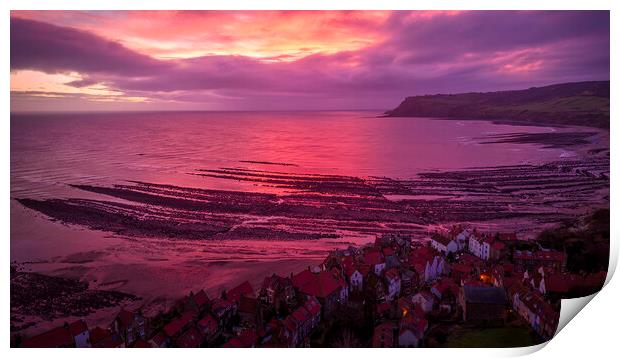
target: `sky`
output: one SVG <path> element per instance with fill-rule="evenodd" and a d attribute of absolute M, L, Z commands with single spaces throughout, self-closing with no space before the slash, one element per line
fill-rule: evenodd
<path fill-rule="evenodd" d="M 609 79 L 610 68 L 609 51 L 609 12 L 605 11 L 11 11 L 11 111 L 227 110 L 301 110 L 392 109 L 408 96 L 426 94 L 520 89 L 557 83 Z"/>

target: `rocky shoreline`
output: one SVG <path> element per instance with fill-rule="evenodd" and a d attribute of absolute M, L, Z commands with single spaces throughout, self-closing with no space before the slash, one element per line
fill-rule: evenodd
<path fill-rule="evenodd" d="M 10 291 L 11 313 L 11 331 L 21 331 L 42 321 L 51 321 L 58 318 L 86 316 L 104 308 L 116 307 L 129 301 L 135 301 L 140 299 L 133 295 L 116 291 L 91 289 L 88 283 L 75 279 L 21 271 L 12 266 L 11 271 Z"/>
<path fill-rule="evenodd" d="M 175 239 L 204 240 L 208 239 L 295 240 L 338 239 L 344 235 L 376 235 L 395 230 L 414 235 L 422 234 L 429 226 L 457 222 L 496 223 L 503 220 L 519 220 L 532 227 L 548 223 L 561 223 L 594 208 L 608 206 L 609 174 L 609 153 L 600 152 L 583 158 L 562 160 L 538 165 L 529 164 L 420 173 L 416 178 L 408 179 L 306 174 L 236 168 L 196 169 L 193 175 L 236 181 L 243 181 L 278 192 L 272 193 L 193 188 L 134 181 L 112 186 L 70 185 L 80 190 L 101 195 L 101 199 L 57 198 L 40 200 L 18 197 L 19 203 L 54 220 L 131 237 L 161 237 Z M 531 140 L 516 137 L 501 140 Z"/>

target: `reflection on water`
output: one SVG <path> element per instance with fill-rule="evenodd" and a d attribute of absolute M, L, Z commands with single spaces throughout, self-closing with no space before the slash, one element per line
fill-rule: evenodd
<path fill-rule="evenodd" d="M 535 145 L 509 144 L 480 145 L 475 139 L 485 135 L 520 132 L 550 132 L 550 128 L 499 125 L 482 121 L 463 122 L 404 118 L 376 118 L 373 112 L 299 112 L 295 113 L 239 112 L 176 112 L 172 113 L 147 113 L 11 115 L 11 192 L 13 196 L 45 196 L 67 194 L 66 184 L 110 184 L 125 180 L 138 180 L 187 186 L 206 186 L 231 189 L 241 188 L 243 184 L 209 182 L 186 174 L 199 168 L 248 167 L 268 169 L 283 168 L 290 172 L 343 174 L 357 176 L 382 176 L 408 178 L 422 170 L 458 168 L 476 166 L 506 165 L 557 159 L 562 151 L 545 149 Z M 246 162 L 249 161 L 296 164 L 296 166 L 277 167 Z"/>
<path fill-rule="evenodd" d="M 101 199 L 100 195 L 70 188 L 67 184 L 113 185 L 128 180 L 134 180 L 182 186 L 253 191 L 271 190 L 253 183 L 187 175 L 197 170 L 238 167 L 293 173 L 333 174 L 369 177 L 413 178 L 420 171 L 544 162 L 558 159 L 564 152 L 560 149 L 543 149 L 541 145 L 515 143 L 481 144 L 478 139 L 485 136 L 519 132 L 535 133 L 550 132 L 552 128 L 507 126 L 481 121 L 447 121 L 415 118 L 377 118 L 373 112 L 344 112 L 250 113 L 183 112 L 179 113 L 147 113 L 11 115 L 11 196 L 21 198 L 79 197 Z M 261 279 L 269 271 L 286 274 L 319 260 L 327 249 L 345 245 L 349 242 L 329 240 L 302 242 L 194 242 L 126 239 L 51 222 L 11 201 L 11 258 L 18 261 L 41 260 L 33 269 L 60 274 L 68 274 L 99 282 L 128 282 L 122 289 L 140 295 L 150 295 L 165 288 L 171 296 L 199 286 L 215 290 L 245 278 Z M 372 238 L 350 240 L 359 244 Z M 267 162 L 293 165 L 274 165 Z"/>

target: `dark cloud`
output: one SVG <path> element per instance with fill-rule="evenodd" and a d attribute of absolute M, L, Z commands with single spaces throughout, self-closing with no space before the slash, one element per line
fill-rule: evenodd
<path fill-rule="evenodd" d="M 134 52 L 119 44 L 86 32 L 36 21 L 17 18 L 11 18 L 10 30 L 11 70 L 29 69 L 38 70 L 51 73 L 55 72 L 72 71 L 89 74 L 91 73 L 102 74 L 131 75 L 132 76 L 150 74 L 170 68 L 169 64 L 154 59 L 148 56 Z"/>

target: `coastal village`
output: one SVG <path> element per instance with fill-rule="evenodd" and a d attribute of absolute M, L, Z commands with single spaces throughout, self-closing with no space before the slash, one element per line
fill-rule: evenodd
<path fill-rule="evenodd" d="M 148 317 L 139 309 L 121 308 L 109 327 L 89 327 L 84 320 L 70 322 L 39 335 L 21 339 L 15 346 L 28 347 L 94 347 L 98 348 L 129 347 L 137 348 L 164 347 L 196 348 L 203 347 L 247 348 L 254 347 L 439 347 L 445 344 L 448 336 L 456 329 L 461 331 L 508 327 L 523 327 L 535 337 L 533 344 L 552 339 L 558 325 L 561 298 L 577 293 L 586 294 L 597 291 L 605 280 L 606 272 L 588 273 L 569 273 L 566 269 L 567 253 L 544 248 L 535 241 L 519 239 L 515 233 L 482 233 L 473 228 L 454 226 L 444 232 L 436 232 L 423 241 L 413 241 L 410 236 L 401 234 L 384 234 L 365 246 L 331 251 L 321 264 L 287 276 L 274 275 L 265 278 L 260 287 L 253 287 L 247 280 L 215 297 L 209 297 L 205 291 L 191 292 L 167 311 Z"/>

